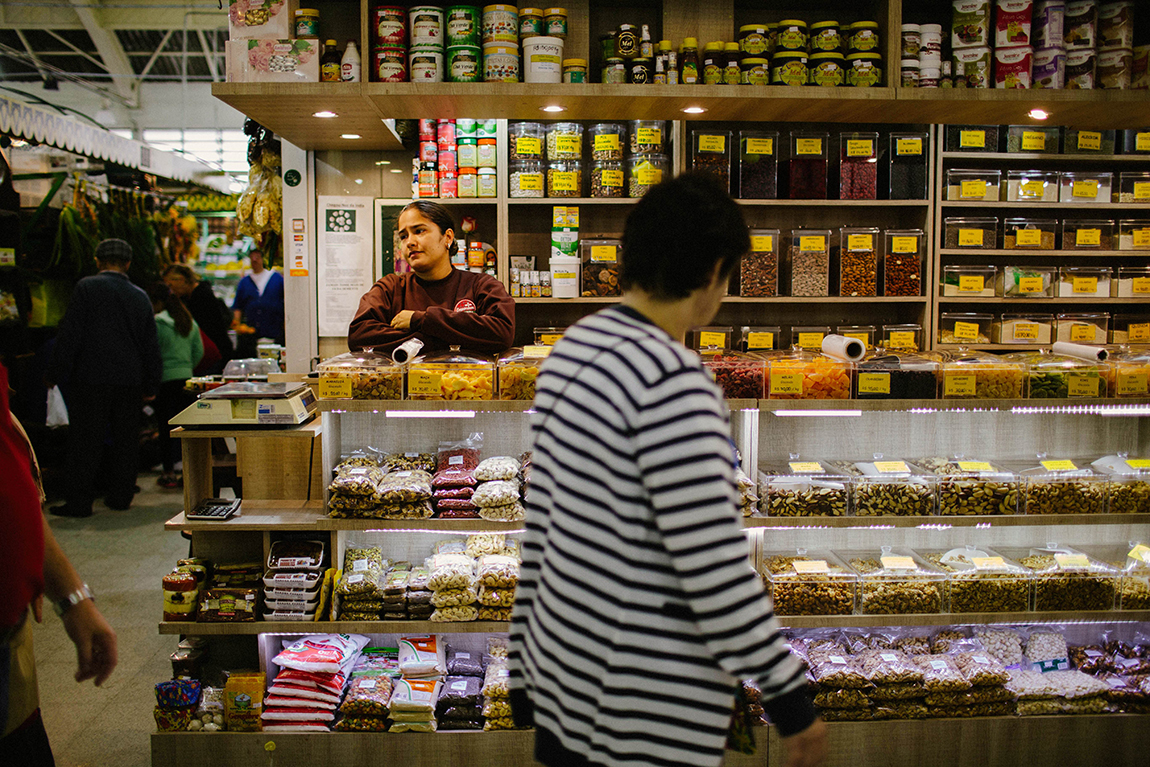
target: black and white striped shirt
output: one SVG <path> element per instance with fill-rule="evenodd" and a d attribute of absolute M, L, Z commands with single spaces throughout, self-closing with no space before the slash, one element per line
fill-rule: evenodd
<path fill-rule="evenodd" d="M 580 763 L 611 765 L 720 765 L 737 680 L 755 679 L 763 689 L 764 706 L 784 736 L 804 729 L 814 717 L 799 663 L 787 651 L 760 581 L 749 562 L 736 502 L 726 405 L 697 357 L 633 309 L 621 307 L 604 310 L 572 326 L 554 348 L 536 383 L 532 481 L 528 492 L 522 568 L 511 628 L 511 686 L 528 694 L 540 736 Z"/>

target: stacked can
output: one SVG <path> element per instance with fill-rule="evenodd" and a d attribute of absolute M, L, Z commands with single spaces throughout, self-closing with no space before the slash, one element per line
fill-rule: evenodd
<path fill-rule="evenodd" d="M 1032 43 L 1035 50 L 1032 66 L 1032 87 L 1044 89 L 1061 89 L 1066 87 L 1066 70 L 1067 56 L 1065 32 L 1066 0 L 1037 0 L 1032 16 Z M 1094 79 L 1093 51 L 1091 51 L 1089 66 L 1089 79 Z"/>
<path fill-rule="evenodd" d="M 445 9 L 440 6 L 419 5 L 412 7 L 408 13 L 410 41 L 409 61 L 409 77 L 411 81 L 420 83 L 443 82 L 444 72 Z"/>
<path fill-rule="evenodd" d="M 370 76 L 371 81 L 380 82 L 404 82 L 408 80 L 407 37 L 407 8 L 395 6 L 379 6 L 372 9 Z"/>
<path fill-rule="evenodd" d="M 520 36 L 519 13 L 516 6 L 507 4 L 497 4 L 482 7 L 483 79 L 488 82 L 518 82 L 520 78 L 519 43 Z"/>
<path fill-rule="evenodd" d="M 1095 87 L 1103 89 L 1131 89 L 1134 55 L 1133 45 L 1134 31 L 1133 15 L 1134 3 L 1130 0 L 1121 2 L 1111 2 L 1100 5 L 1098 9 L 1097 43 L 1098 47 Z"/>
<path fill-rule="evenodd" d="M 496 157 L 495 146 L 496 120 L 454 119 L 424 119 L 419 121 L 418 197 L 457 198 L 495 197 Z"/>
<path fill-rule="evenodd" d="M 445 79 L 450 82 L 470 83 L 482 81 L 482 60 L 480 42 L 481 38 L 482 16 L 478 6 L 457 5 L 446 7 L 446 44 Z"/>

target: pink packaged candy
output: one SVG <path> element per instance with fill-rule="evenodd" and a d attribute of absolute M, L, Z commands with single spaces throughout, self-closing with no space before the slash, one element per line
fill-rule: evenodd
<path fill-rule="evenodd" d="M 1030 89 L 1031 83 L 1033 52 L 1029 46 L 995 50 L 995 87 L 1001 89 Z"/>

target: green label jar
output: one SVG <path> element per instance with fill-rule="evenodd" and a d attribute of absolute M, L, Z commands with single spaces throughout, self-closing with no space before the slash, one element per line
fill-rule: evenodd
<path fill-rule="evenodd" d="M 807 26 L 805 22 L 800 20 L 785 20 L 779 22 L 777 29 L 776 51 L 806 52 L 808 48 L 808 41 Z"/>
<path fill-rule="evenodd" d="M 777 85 L 800 86 L 806 85 L 808 81 L 807 56 L 804 52 L 784 52 L 776 55 L 772 66 L 771 83 Z"/>
<path fill-rule="evenodd" d="M 588 63 L 586 59 L 564 59 L 562 62 L 562 81 L 565 83 L 587 83 L 587 75 Z"/>
<path fill-rule="evenodd" d="M 747 57 L 741 61 L 741 84 L 758 85 L 769 85 L 770 75 L 768 61 L 766 58 Z"/>
<path fill-rule="evenodd" d="M 768 25 L 752 24 L 740 27 L 739 36 L 739 43 L 740 51 L 746 55 L 759 56 L 768 52 Z"/>
<path fill-rule="evenodd" d="M 544 36 L 544 14 L 543 9 L 537 8 L 520 8 L 518 16 L 519 28 L 519 35 L 521 39 L 536 36 Z"/>
<path fill-rule="evenodd" d="M 461 45 L 447 47 L 447 58 L 446 71 L 449 82 L 470 83 L 482 81 L 480 75 L 482 69 L 481 64 L 482 60 L 480 47 L 476 45 Z"/>
<path fill-rule="evenodd" d="M 446 47 L 465 46 L 478 46 L 480 42 L 481 13 L 479 7 L 458 5 L 460 6 L 449 6 L 446 11 Z"/>
<path fill-rule="evenodd" d="M 850 51 L 857 53 L 865 53 L 877 51 L 879 45 L 878 22 L 862 21 L 851 24 Z"/>
<path fill-rule="evenodd" d="M 547 8 L 544 12 L 544 28 L 545 36 L 556 37 L 565 40 L 568 33 L 568 14 L 565 8 L 553 7 L 555 8 Z"/>
<path fill-rule="evenodd" d="M 838 52 L 821 52 L 811 55 L 810 64 L 809 76 L 811 85 L 830 87 L 843 85 L 845 78 L 844 66 L 845 62 L 844 56 Z"/>

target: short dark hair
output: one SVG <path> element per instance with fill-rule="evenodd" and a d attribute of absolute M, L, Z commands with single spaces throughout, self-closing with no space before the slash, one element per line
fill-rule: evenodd
<path fill-rule="evenodd" d="M 110 264 L 129 264 L 132 259 L 132 249 L 129 243 L 121 239 L 111 238 L 101 241 L 97 247 L 94 256 L 99 261 Z"/>
<path fill-rule="evenodd" d="M 627 217 L 623 236 L 620 281 L 624 289 L 639 288 L 661 299 L 680 299 L 707 285 L 717 262 L 721 263 L 720 275 L 728 277 L 751 246 L 748 231 L 740 208 L 714 179 L 702 173 L 689 172 L 654 186 L 639 200 Z"/>
<path fill-rule="evenodd" d="M 450 228 L 455 236 L 455 223 L 453 217 L 445 206 L 428 200 L 416 200 L 405 206 L 402 210 L 414 209 L 438 227 L 441 233 L 446 233 Z M 454 256 L 458 251 L 458 238 L 453 236 L 453 240 L 448 249 L 449 255 Z"/>

